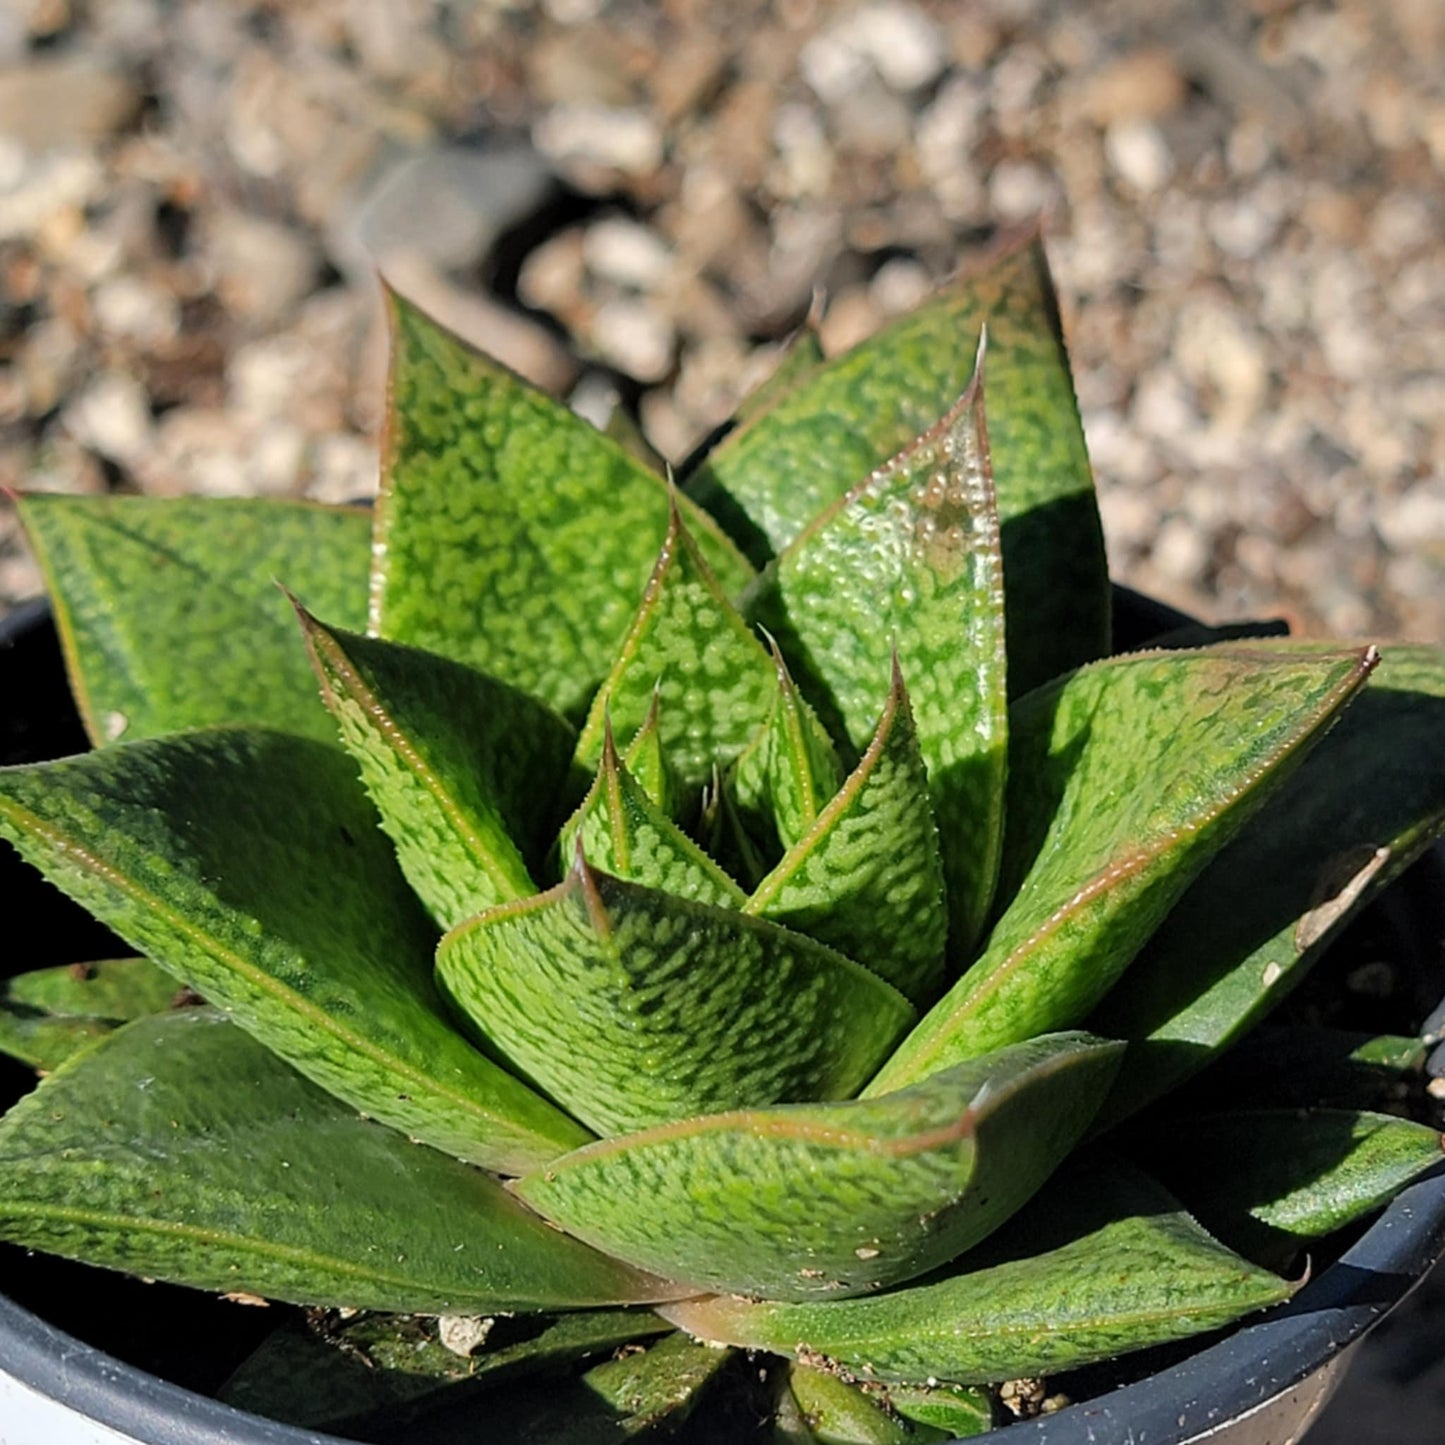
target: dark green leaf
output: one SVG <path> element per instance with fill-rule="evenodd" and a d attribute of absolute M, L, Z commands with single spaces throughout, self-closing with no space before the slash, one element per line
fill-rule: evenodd
<path fill-rule="evenodd" d="M 961 1057 L 1080 1020 L 1096 1004 L 1210 857 L 1228 840 L 1360 688 L 1374 665 L 1375 650 L 1313 649 L 1258 641 L 1178 653 L 1145 653 L 1094 664 L 1016 704 L 1011 716 L 1009 820 L 1000 896 L 1012 898 L 980 958 L 910 1036 L 869 1090 L 896 1088 Z"/>
<path fill-rule="evenodd" d="M 31 496 L 20 499 L 20 514 L 46 574 L 77 705 L 95 744 L 148 737 L 192 726 L 231 722 L 262 723 L 326 740 L 333 736 L 283 598 L 272 583 L 281 576 L 307 603 L 349 627 L 364 624 L 370 521 L 364 510 L 255 499 Z"/>
<path fill-rule="evenodd" d="M 553 818 L 552 806 L 570 759 L 576 736 L 570 725 L 530 696 L 457 662 L 411 648 L 325 627 L 299 607 L 298 615 L 326 700 L 396 851 L 402 870 L 437 922 L 448 928 L 488 907 L 535 893 L 522 853 L 537 851 Z"/>
<path fill-rule="evenodd" d="M 452 657 L 534 694 L 570 716 L 584 708 L 621 641 L 669 523 L 667 485 L 611 439 L 465 344 L 402 299 L 392 297 L 393 349 L 389 416 L 372 575 L 372 631 Z M 751 570 L 708 517 L 683 502 L 699 546 L 729 593 L 745 587 Z"/>
<path fill-rule="evenodd" d="M 1443 1159 L 1441 1133 L 1425 1125 L 1388 1115 L 1350 1110 L 1257 1109 L 1187 1118 L 1150 1130 L 1140 1144 L 1145 1159 L 1205 1225 L 1252 1257 L 1273 1262 L 1283 1236 L 1291 1243 L 1319 1238 L 1382 1207 L 1404 1187 Z"/>
<path fill-rule="evenodd" d="M 1102 533 L 1051 282 L 1036 232 L 998 249 L 927 303 L 795 384 L 715 448 L 696 479 L 696 493 L 719 514 L 715 493 L 751 517 L 751 549 L 757 562 L 787 546 L 817 514 L 913 440 L 955 402 L 969 377 L 982 324 L 989 332 L 989 423 L 1007 589 L 1010 686 L 1015 697 L 1108 650 L 1109 595 Z"/>
<path fill-rule="evenodd" d="M 835 1298 L 882 1289 L 945 1263 L 987 1235 L 1034 1193 L 1079 1138 L 1112 1080 L 1121 1046 L 1086 1035 L 1066 1034 L 1035 1040 L 943 1072 L 908 1090 L 876 1100 L 760 1109 L 685 1119 L 578 1150 L 513 1185 L 523 1199 L 562 1228 L 616 1257 L 704 1289 L 779 1299 Z"/>
<path fill-rule="evenodd" d="M 1391 646 L 1369 687 L 1295 775 L 1191 887 L 1130 970 L 1126 986 L 1104 1000 L 1097 1015 L 1100 1030 L 1132 1042 L 1106 1115 L 1122 1117 L 1173 1087 L 1248 1030 L 1288 992 L 1357 910 L 1409 864 L 1445 826 L 1445 654 L 1435 647 Z"/>
<path fill-rule="evenodd" d="M 61 762 L 0 770 L 0 831 L 53 881 L 139 950 L 235 1016 L 236 1021 L 318 1083 L 372 1116 L 445 1150 L 505 1172 L 517 1172 L 585 1141 L 587 1133 L 469 1046 L 454 1030 L 431 977 L 435 931 L 402 877 L 347 755 L 336 746 L 260 729 L 211 729 L 109 749 Z"/>
<path fill-rule="evenodd" d="M 187 1009 L 136 1021 L 54 1073 L 0 1122 L 0 1235 L 18 1244 L 129 1272 L 215 1290 L 242 1290 L 296 1302 L 424 1313 L 554 1308 L 649 1301 L 675 1293 L 549 1228 L 522 1208 L 489 1176 L 367 1120 L 315 1086 L 213 1010 Z"/>
<path fill-rule="evenodd" d="M 1140 1175 L 1070 1171 L 988 1248 L 996 1263 L 964 1263 L 930 1282 L 871 1298 L 794 1304 L 719 1297 L 667 1305 L 662 1313 L 699 1338 L 788 1355 L 830 1359 L 864 1378 L 918 1382 L 930 1379 L 979 1384 L 1055 1372 L 1211 1329 L 1289 1297 L 1292 1286 L 1229 1252 L 1204 1232 L 1165 1192 Z"/>
<path fill-rule="evenodd" d="M 754 892 L 744 910 L 809 935 L 862 962 L 918 1004 L 927 1004 L 942 983 L 947 920 L 938 836 L 929 804 L 926 773 L 901 675 L 895 667 L 894 684 L 877 731 L 857 769 L 816 818 L 812 826 Z"/>
<path fill-rule="evenodd" d="M 891 664 L 896 661 L 909 683 L 914 718 L 942 846 L 954 948 L 966 953 L 981 926 L 993 894 L 1002 835 L 1007 736 L 1003 582 L 998 527 L 984 431 L 981 379 L 979 375 L 947 416 L 886 465 L 875 471 L 797 537 L 779 559 L 774 597 L 760 591 L 757 608 L 805 679 L 813 680 L 825 715 L 836 716 L 853 747 L 865 748 L 889 695 Z"/>
<path fill-rule="evenodd" d="M 793 1099 L 847 1095 L 857 1088 L 916 1014 L 902 996 L 867 970 L 805 937 L 728 909 L 714 908 L 620 881 L 578 861 L 562 885 L 532 899 L 490 911 L 447 934 L 437 951 L 437 970 L 444 987 L 493 1050 L 599 1133 L 616 1133 L 695 1113 Z"/>
<path fill-rule="evenodd" d="M 775 684 L 775 670 L 767 653 L 727 598 L 676 509 L 639 609 L 607 678 L 594 699 L 576 751 L 579 762 L 594 768 L 601 756 L 608 721 L 618 736 L 629 739 L 643 726 L 656 699 L 660 742 L 684 789 L 696 789 L 706 781 L 715 765 L 724 766 L 739 754 L 766 717 Z"/>
<path fill-rule="evenodd" d="M 602 762 L 596 780 L 578 812 L 562 832 L 563 856 L 581 854 L 590 864 L 625 881 L 716 907 L 741 907 L 746 898 L 741 888 L 652 801 L 618 756 L 610 730 L 605 738 Z"/>
<path fill-rule="evenodd" d="M 179 990 L 175 978 L 142 958 L 59 966 L 22 974 L 5 982 L 0 997 L 0 1050 L 42 1071 L 51 1071 L 74 1052 L 104 1037 L 124 1021 L 169 1009 Z"/>
<path fill-rule="evenodd" d="M 806 1425 L 808 1438 L 820 1445 L 930 1445 L 953 1438 L 943 1430 L 926 1425 L 914 1425 L 891 1410 L 885 1395 L 866 1391 L 830 1371 L 793 1363 L 788 1370 L 788 1387 Z"/>

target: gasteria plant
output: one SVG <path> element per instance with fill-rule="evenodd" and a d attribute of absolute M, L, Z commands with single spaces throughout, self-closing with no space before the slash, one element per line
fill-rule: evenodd
<path fill-rule="evenodd" d="M 1288 1297 L 1292 1251 L 1371 1208 L 1440 1156 L 1435 1130 L 1332 1097 L 1329 1110 L 1255 1094 L 1187 1122 L 1151 1105 L 1230 1046 L 1294 985 L 1349 916 L 1445 828 L 1445 656 L 1417 645 L 1375 648 L 1193 630 L 1133 655 L 1110 656 L 1110 593 L 1092 484 L 1043 252 L 1032 235 L 1006 244 L 915 312 L 836 360 L 805 332 L 730 432 L 675 487 L 623 441 L 596 431 L 398 299 L 381 494 L 373 512 L 269 501 L 27 496 L 19 506 L 48 578 L 90 754 L 0 772 L 0 832 L 143 957 L 15 980 L 3 1019 L 9 1048 L 52 1072 L 0 1122 L 0 1235 L 29 1247 L 203 1288 L 384 1314 L 327 1326 L 385 1363 L 387 1340 L 412 1339 L 412 1360 L 337 1403 L 309 1376 L 301 1414 L 319 1422 L 447 1380 L 458 1361 L 424 1379 L 413 1316 L 514 1317 L 469 1358 L 497 1439 L 557 1439 L 597 1416 L 618 1436 L 678 1426 L 717 1375 L 761 1389 L 741 1351 L 783 1356 L 765 1388 L 776 1440 L 925 1440 L 986 1429 L 989 1403 L 973 1386 L 1048 1373 L 1215 1327 Z M 1421 1046 L 1315 1030 L 1295 1052 L 1403 1070 Z M 291 1328 L 262 1353 L 285 1366 L 318 1347 Z M 566 1383 L 514 1384 L 566 1365 Z"/>

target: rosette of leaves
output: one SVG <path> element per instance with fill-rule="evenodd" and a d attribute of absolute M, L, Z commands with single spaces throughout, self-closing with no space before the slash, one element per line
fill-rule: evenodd
<path fill-rule="evenodd" d="M 1196 1127 L 1208 1148 L 1168 1151 L 1177 1122 L 1113 1129 L 1212 1061 L 1282 998 L 1354 912 L 1445 825 L 1445 664 L 1438 652 L 1195 631 L 1136 654 L 1110 655 L 1110 593 L 1090 472 L 1042 250 L 1025 237 L 847 355 L 827 360 L 805 332 L 728 433 L 674 485 L 625 440 L 596 430 L 398 300 L 381 493 L 372 511 L 270 501 L 28 496 L 20 509 L 45 571 L 91 753 L 0 772 L 0 832 L 142 957 L 13 980 L 3 1008 L 6 1045 L 51 1072 L 0 1124 L 0 1234 L 27 1247 L 212 1290 L 365 1311 L 371 1386 L 328 1395 L 317 1374 L 355 1356 L 282 1329 L 265 1357 L 310 1422 L 459 1389 L 512 1439 L 620 1438 L 705 1417 L 725 1378 L 749 1383 L 780 1441 L 930 1439 L 987 1428 L 979 1384 L 1045 1374 L 1212 1328 L 1287 1298 L 1291 1250 L 1381 1202 L 1439 1155 L 1433 1130 L 1361 1108 L 1221 1108 Z M 383 1350 L 426 1317 L 499 1317 L 507 1327 L 433 1371 L 421 1346 Z M 763 1387 L 743 1352 L 783 1357 Z M 250 1371 L 237 1397 L 282 1407 Z"/>

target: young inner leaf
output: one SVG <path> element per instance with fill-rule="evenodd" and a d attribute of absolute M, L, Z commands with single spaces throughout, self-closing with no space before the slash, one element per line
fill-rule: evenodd
<path fill-rule="evenodd" d="M 726 908 L 709 907 L 596 872 L 579 858 L 563 884 L 532 899 L 490 911 L 447 934 L 437 953 L 442 985 L 492 1049 L 600 1133 L 616 1133 L 711 1110 L 807 1098 L 846 1096 L 857 1088 L 916 1015 L 904 998 L 871 972 L 801 935 Z"/>

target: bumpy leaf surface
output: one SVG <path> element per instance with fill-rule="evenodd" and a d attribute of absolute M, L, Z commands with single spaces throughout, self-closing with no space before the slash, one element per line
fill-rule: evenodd
<path fill-rule="evenodd" d="M 978 961 L 926 1017 L 870 1087 L 870 1093 L 898 1087 L 954 1060 L 1080 1020 L 1097 1003 L 1195 876 L 1361 687 L 1375 662 L 1374 650 L 1305 650 L 1263 643 L 1223 645 L 1188 653 L 1145 653 L 1094 664 L 1016 704 L 1011 717 L 1009 820 L 1001 896 L 1012 899 Z"/>
<path fill-rule="evenodd" d="M 912 1278 L 953 1258 L 985 1236 L 1027 1200 L 1076 1142 L 1108 1088 L 1121 1047 L 1086 1035 L 1066 1034 L 1035 1040 L 938 1074 L 911 1089 L 877 1100 L 736 1112 L 682 1120 L 578 1150 L 512 1186 L 538 1212 L 609 1254 L 701 1288 L 790 1301 L 870 1292 Z"/>
<path fill-rule="evenodd" d="M 807 934 L 863 963 L 920 1005 L 935 996 L 943 978 L 947 917 L 937 831 L 929 802 L 926 772 L 901 675 L 895 670 L 894 684 L 876 734 L 855 771 L 814 820 L 811 827 L 748 899 L 745 910 Z"/>
<path fill-rule="evenodd" d="M 1443 1160 L 1441 1133 L 1423 1124 L 1385 1114 L 1348 1110 L 1255 1109 L 1177 1120 L 1167 1132 L 1152 1129 L 1142 1145 L 1146 1160 L 1206 1225 L 1249 1254 L 1284 1233 L 1296 1241 L 1318 1238 L 1382 1207 L 1407 1184 Z"/>
<path fill-rule="evenodd" d="M 1003 582 L 998 527 L 984 431 L 981 377 L 977 377 L 945 418 L 860 484 L 798 537 L 779 558 L 775 594 L 760 593 L 758 609 L 803 677 L 814 680 L 825 715 L 834 715 L 854 747 L 865 748 L 887 699 L 894 659 L 910 685 L 912 708 L 943 848 L 955 948 L 965 952 L 976 935 L 992 897 L 1002 835 L 1007 736 Z"/>
<path fill-rule="evenodd" d="M 372 572 L 371 631 L 455 658 L 532 693 L 570 716 L 584 709 L 622 640 L 667 528 L 670 502 L 664 481 L 587 423 L 447 332 L 405 301 L 393 297 L 393 352 L 388 423 Z M 745 587 L 752 570 L 707 517 L 684 501 L 693 533 L 726 591 Z"/>
<path fill-rule="evenodd" d="M 856 1090 L 916 1015 L 903 996 L 867 970 L 810 939 L 735 911 L 694 903 L 595 872 L 579 860 L 561 885 L 534 898 L 488 912 L 447 934 L 437 952 L 438 975 L 455 1003 L 493 1050 L 599 1133 L 616 1133 L 695 1113 L 787 1100 L 846 1096 Z"/>
<path fill-rule="evenodd" d="M 652 1300 L 676 1293 L 548 1228 L 515 1204 L 496 1180 L 356 1115 L 212 1010 L 188 1009 L 135 1022 L 56 1072 L 0 1122 L 0 1235 L 24 1245 L 151 1277 L 212 1289 L 244 1288 L 295 1302 L 425 1313 L 555 1308 Z"/>
<path fill-rule="evenodd" d="M 72 1054 L 105 1036 L 126 1020 L 167 1010 L 179 991 L 175 978 L 143 959 L 130 958 L 54 967 L 21 974 L 5 982 L 0 993 L 0 1050 L 38 1069 L 51 1071 Z"/>
<path fill-rule="evenodd" d="M 20 500 L 21 517 L 44 569 L 79 711 L 96 745 L 215 723 L 261 723 L 329 741 L 333 727 L 316 703 L 314 682 L 296 642 L 294 623 L 273 579 L 283 578 L 305 602 L 346 626 L 363 626 L 371 519 L 362 510 L 257 499 L 31 496 Z"/>
<path fill-rule="evenodd" d="M 576 735 L 569 724 L 530 696 L 462 664 L 416 649 L 327 628 L 301 609 L 298 614 L 325 697 L 396 851 L 403 873 L 441 926 L 450 927 L 490 906 L 535 893 L 522 853 L 535 853 L 552 818 L 553 798 L 571 755 Z"/>
<path fill-rule="evenodd" d="M 1244 1033 L 1299 980 L 1348 919 L 1445 829 L 1445 654 L 1435 647 L 1390 646 L 1370 686 L 1270 803 L 1189 889 L 1128 972 L 1127 984 L 1104 1000 L 1095 1018 L 1101 1032 L 1132 1041 L 1107 1114 L 1119 1118 L 1167 1091 Z"/>
<path fill-rule="evenodd" d="M 1101 526 L 1047 265 L 1037 236 L 1025 236 L 965 273 L 925 305 L 792 386 L 715 449 L 690 488 L 722 516 L 712 494 L 721 493 L 751 519 L 754 560 L 785 548 L 818 513 L 912 441 L 952 405 L 969 379 L 981 326 L 986 322 L 989 336 L 989 420 L 1009 603 L 1008 644 L 1011 689 L 1015 697 L 1107 651 L 1109 594 Z"/>
<path fill-rule="evenodd" d="M 657 806 L 620 760 L 610 733 L 605 740 L 602 763 L 593 785 L 576 816 L 563 831 L 561 846 L 563 856 L 575 855 L 579 847 L 589 864 L 625 881 L 716 907 L 741 907 L 746 898 L 741 888 Z"/>
<path fill-rule="evenodd" d="M 102 751 L 55 763 L 0 770 L 0 830 L 47 876 L 139 950 L 235 1016 L 241 1025 L 311 1078 L 373 1117 L 477 1163 L 514 1173 L 585 1141 L 587 1133 L 469 1046 L 455 1031 L 431 978 L 435 930 L 404 881 L 348 757 L 339 747 L 262 729 L 209 729 Z"/>
<path fill-rule="evenodd" d="M 608 723 L 619 738 L 630 740 L 647 719 L 656 699 L 660 742 L 683 788 L 698 789 L 716 766 L 726 766 L 740 753 L 766 717 L 775 685 L 774 667 L 767 653 L 724 593 L 676 509 L 635 617 L 606 680 L 594 700 L 577 746 L 578 761 L 590 767 L 599 762 Z"/>
<path fill-rule="evenodd" d="M 927 1283 L 864 1299 L 800 1303 L 757 1302 L 721 1297 L 664 1306 L 665 1316 L 700 1338 L 793 1356 L 826 1357 L 867 1378 L 916 1382 L 930 1379 L 979 1384 L 1052 1373 L 1217 1327 L 1288 1297 L 1292 1286 L 1235 1255 L 1207 1235 L 1168 1195 L 1141 1175 L 1077 1173 L 1062 1178 L 988 1250 L 1001 1261 L 975 1265 L 968 1261 Z"/>

